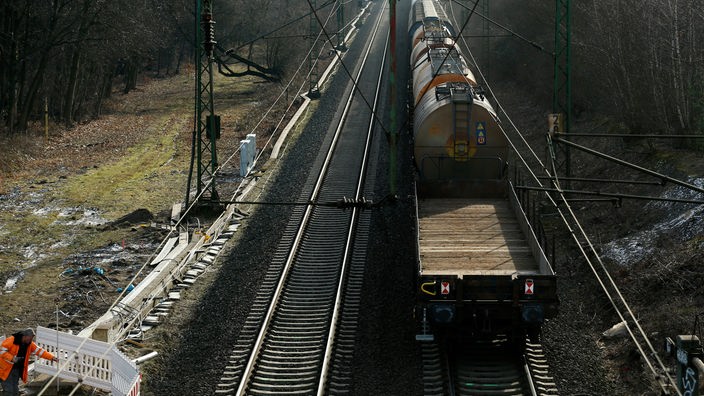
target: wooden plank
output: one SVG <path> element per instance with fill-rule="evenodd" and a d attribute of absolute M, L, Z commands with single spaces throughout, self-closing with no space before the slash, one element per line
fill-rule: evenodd
<path fill-rule="evenodd" d="M 488 249 L 481 247 L 468 247 L 445 245 L 447 246 L 424 247 L 421 250 L 421 255 L 425 257 L 434 256 L 438 257 L 447 256 L 463 256 L 486 257 L 511 257 L 520 258 L 521 255 L 530 254 L 532 258 L 532 253 L 528 247 L 516 247 L 498 246 Z"/>
<path fill-rule="evenodd" d="M 499 223 L 495 224 L 469 224 L 466 222 L 459 222 L 455 223 L 451 222 L 443 222 L 442 224 L 422 225 L 421 224 L 420 231 L 431 232 L 464 233 L 467 234 L 471 233 L 481 235 L 480 233 L 491 233 L 502 234 L 506 232 L 521 233 L 520 227 L 516 224 L 503 225 Z"/>
<path fill-rule="evenodd" d="M 463 267 L 457 265 L 458 261 L 439 258 L 426 257 L 423 260 L 423 274 L 432 274 L 439 270 L 450 271 L 459 275 L 473 275 L 480 271 L 495 270 L 508 270 L 512 273 L 518 271 L 536 271 L 535 263 L 532 257 L 517 259 L 508 257 L 502 258 L 493 258 L 489 259 L 483 258 L 466 258 L 462 261 Z"/>
<path fill-rule="evenodd" d="M 156 266 L 168 255 L 179 240 L 178 235 L 173 237 L 169 238 L 162 249 L 158 254 L 152 261 L 149 265 Z"/>

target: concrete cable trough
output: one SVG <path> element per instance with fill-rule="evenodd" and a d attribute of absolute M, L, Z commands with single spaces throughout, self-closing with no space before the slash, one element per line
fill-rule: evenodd
<path fill-rule="evenodd" d="M 157 265 L 134 289 L 127 294 L 109 311 L 78 334 L 83 337 L 91 338 L 107 342 L 115 342 L 125 338 L 141 338 L 143 332 L 159 324 L 173 306 L 181 297 L 181 291 L 193 285 L 198 277 L 214 262 L 225 244 L 234 235 L 245 216 L 231 205 L 199 239 L 192 238 L 185 232 L 180 233 L 178 237 L 170 238 L 152 263 Z"/>

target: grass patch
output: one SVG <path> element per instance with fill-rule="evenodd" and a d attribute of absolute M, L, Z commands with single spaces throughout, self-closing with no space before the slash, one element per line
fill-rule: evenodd
<path fill-rule="evenodd" d="M 56 196 L 65 200 L 69 206 L 74 205 L 99 208 L 106 219 L 113 220 L 138 208 L 146 208 L 153 213 L 171 206 L 175 190 L 184 190 L 187 165 L 186 156 L 182 155 L 177 144 L 179 132 L 183 126 L 176 128 L 162 127 L 166 120 L 161 121 L 144 132 L 150 136 L 135 147 L 131 147 L 123 157 L 94 169 L 69 180 L 62 189 L 55 191 Z"/>
<path fill-rule="evenodd" d="M 2 238 L 7 242 L 24 246 L 37 243 L 51 236 L 51 225 L 57 217 L 45 216 L 40 216 L 32 214 L 24 214 L 20 216 L 17 212 L 13 213 L 4 212 L 0 217 L 0 221 L 4 224 L 4 229 L 7 233 L 6 238 Z"/>
<path fill-rule="evenodd" d="M 0 194 L 9 193 L 0 210 L 0 289 L 6 280 L 26 269 L 13 292 L 0 291 L 4 302 L 0 317 L 0 323 L 7 328 L 20 319 L 22 327 L 46 324 L 54 318 L 56 306 L 50 302 L 59 295 L 62 304 L 82 308 L 77 319 L 89 321 L 101 313 L 97 305 L 79 305 L 75 297 L 84 302 L 86 292 L 77 278 L 60 276 L 64 268 L 76 264 L 65 260 L 92 260 L 99 265 L 101 257 L 90 255 L 102 248 L 124 242 L 139 260 L 154 252 L 148 250 L 161 233 L 151 229 L 106 229 L 82 223 L 85 209 L 93 209 L 105 220 L 111 221 L 143 207 L 156 215 L 170 210 L 172 204 L 184 200 L 189 167 L 193 121 L 193 76 L 182 75 L 170 79 L 154 80 L 127 95 L 115 94 L 99 119 L 77 124 L 72 129 L 55 128 L 50 131 L 50 139 L 46 141 L 37 133 L 0 140 Z M 222 117 L 222 138 L 217 142 L 219 162 L 224 162 L 239 145 L 239 138 L 251 132 L 251 126 L 266 110 L 266 99 L 253 99 L 243 94 L 271 87 L 250 78 L 228 78 L 216 76 L 214 92 L 216 113 Z M 127 278 L 139 263 L 119 263 L 110 276 L 116 283 Z M 95 279 L 99 286 L 89 284 L 88 289 L 101 291 L 109 301 L 115 288 Z"/>
<path fill-rule="evenodd" d="M 142 207 L 154 213 L 169 209 L 172 204 L 184 199 L 190 158 L 190 136 L 185 139 L 192 127 L 192 114 L 188 113 L 189 107 L 181 105 L 185 102 L 181 96 L 178 106 L 174 100 L 158 104 L 151 103 L 146 122 L 148 126 L 143 132 L 147 137 L 133 146 L 119 159 L 105 163 L 67 181 L 64 187 L 55 191 L 54 196 L 69 206 L 97 207 L 106 219 L 112 220 Z M 245 103 L 239 93 L 254 90 L 254 81 L 221 77 L 215 80 L 216 112 L 222 116 L 222 138 L 217 143 L 220 162 L 224 161 L 229 152 L 224 152 L 238 139 L 232 139 L 232 131 L 239 129 L 237 120 L 251 110 L 251 103 Z"/>

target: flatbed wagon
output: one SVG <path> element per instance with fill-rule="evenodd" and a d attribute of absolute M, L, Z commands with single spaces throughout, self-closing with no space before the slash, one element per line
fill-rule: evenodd
<path fill-rule="evenodd" d="M 439 198 L 419 199 L 417 207 L 418 251 L 418 316 L 424 319 L 419 339 L 429 337 L 431 325 L 436 328 L 462 328 L 467 335 L 510 333 L 517 337 L 526 332 L 535 335 L 544 319 L 552 317 L 557 313 L 556 277 L 517 199 L 490 198 Z"/>

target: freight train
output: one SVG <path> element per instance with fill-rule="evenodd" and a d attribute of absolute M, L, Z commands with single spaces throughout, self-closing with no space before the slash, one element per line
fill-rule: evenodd
<path fill-rule="evenodd" d="M 537 336 L 543 321 L 556 315 L 558 305 L 555 274 L 521 205 L 513 185 L 507 176 L 509 147 L 495 111 L 483 93 L 454 39 L 457 33 L 437 0 L 413 0 L 411 7 L 409 26 L 411 82 L 410 97 L 413 125 L 413 152 L 416 169 L 417 269 L 417 301 L 415 313 L 419 323 L 418 340 L 431 339 L 439 332 L 469 337 L 505 335 L 518 339 Z"/>

